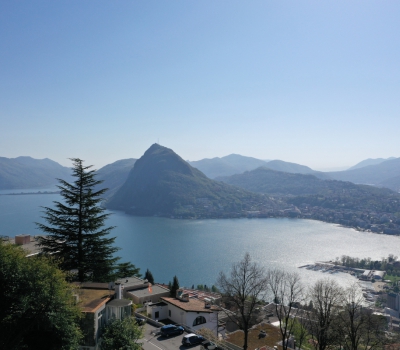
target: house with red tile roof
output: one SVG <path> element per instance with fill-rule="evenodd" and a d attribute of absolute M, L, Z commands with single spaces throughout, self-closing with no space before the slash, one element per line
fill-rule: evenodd
<path fill-rule="evenodd" d="M 223 323 L 219 322 L 218 317 L 218 312 L 222 310 L 220 307 L 211 303 L 210 300 L 202 300 L 192 297 L 182 289 L 178 289 L 176 297 L 161 297 L 161 302 L 147 305 L 147 312 L 153 320 L 168 320 L 174 323 L 179 324 L 194 332 L 202 328 L 207 328 L 213 331 L 216 335 L 219 333 L 224 333 L 225 328 Z"/>

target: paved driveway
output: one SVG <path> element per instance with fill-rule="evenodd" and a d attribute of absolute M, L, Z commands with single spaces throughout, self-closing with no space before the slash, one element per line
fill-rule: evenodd
<path fill-rule="evenodd" d="M 189 347 L 183 346 L 181 342 L 183 337 L 186 333 L 181 335 L 173 336 L 167 338 L 160 335 L 156 335 L 152 334 L 157 328 L 147 323 L 144 328 L 144 337 L 142 340 L 144 350 L 178 350 L 176 349 L 185 350 L 200 350 L 200 345 Z"/>

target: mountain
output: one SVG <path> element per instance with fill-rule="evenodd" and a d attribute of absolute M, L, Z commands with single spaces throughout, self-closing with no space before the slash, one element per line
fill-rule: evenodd
<path fill-rule="evenodd" d="M 259 204 L 273 206 L 273 202 L 265 197 L 239 189 L 223 183 L 211 180 L 198 170 L 186 162 L 170 149 L 154 143 L 135 164 L 126 181 L 106 203 L 107 208 L 121 210 L 137 215 L 179 216 L 186 217 L 221 217 L 244 210 L 249 210 Z"/>
<path fill-rule="evenodd" d="M 296 174 L 277 171 L 264 167 L 259 168 L 242 174 L 233 175 L 229 177 L 221 177 L 216 179 L 231 185 L 239 187 L 249 191 L 280 196 L 292 196 L 315 195 L 319 194 L 324 195 L 330 194 L 336 192 L 359 189 L 359 185 L 348 182 L 332 180 L 322 180 L 313 175 L 307 174 Z M 375 193 L 378 192 L 387 194 L 392 192 L 386 189 L 381 191 L 370 186 L 366 186 Z"/>
<path fill-rule="evenodd" d="M 385 187 L 397 192 L 400 192 L 400 175 L 399 175 L 381 182 L 380 185 L 381 186 Z"/>
<path fill-rule="evenodd" d="M 241 174 L 237 174 L 227 177 L 219 177 L 215 180 L 226 182 L 225 183 L 242 188 L 249 191 L 274 195 L 280 195 L 284 196 L 289 195 L 304 195 L 321 193 L 329 190 L 329 183 L 332 183 L 333 181 L 325 181 L 316 177 L 316 176 L 309 174 L 290 173 L 273 170 L 266 167 L 261 167 L 254 170 L 245 172 Z M 339 181 L 334 181 L 336 183 Z"/>
<path fill-rule="evenodd" d="M 322 179 L 329 179 L 329 175 L 326 175 L 328 174 L 322 172 L 316 171 L 306 166 L 294 163 L 287 162 L 280 160 L 274 160 L 267 162 L 266 167 L 273 170 L 290 173 L 305 174 L 311 174 Z"/>
<path fill-rule="evenodd" d="M 11 189 L 22 189 L 45 188 L 58 184 L 57 178 L 63 179 L 67 181 L 71 180 L 71 171 L 69 168 L 62 166 L 58 163 L 47 158 L 43 159 L 36 159 L 24 156 L 25 157 L 10 158 L 0 157 L 0 190 Z"/>
<path fill-rule="evenodd" d="M 229 176 L 235 174 L 243 173 L 243 172 L 255 169 L 266 164 L 266 161 L 240 155 L 236 154 L 232 154 L 221 158 L 217 157 L 210 159 L 204 159 L 197 161 L 187 161 L 190 165 L 198 169 L 202 172 L 208 177 L 212 179 L 221 176 Z"/>
<path fill-rule="evenodd" d="M 391 157 L 386 159 L 384 158 L 377 158 L 375 159 L 369 158 L 360 162 L 353 166 L 347 169 L 348 170 L 352 170 L 360 168 L 367 166 L 380 164 L 381 163 L 387 160 L 395 159 L 395 157 Z"/>
<path fill-rule="evenodd" d="M 363 184 L 368 184 L 378 186 L 382 186 L 387 181 L 400 175 L 400 158 L 396 158 L 387 160 L 375 165 L 371 165 L 356 169 L 337 172 L 332 172 L 326 173 L 332 178 L 338 180 L 346 181 L 350 181 L 354 183 Z"/>
<path fill-rule="evenodd" d="M 111 197 L 125 182 L 128 177 L 129 173 L 133 167 L 137 159 L 130 158 L 128 159 L 123 159 L 107 165 L 97 170 L 97 180 L 102 180 L 103 182 L 95 188 L 98 189 L 107 188 L 108 190 L 105 194 L 105 198 Z"/>
<path fill-rule="evenodd" d="M 336 214 L 344 210 L 353 210 L 397 213 L 399 209 L 400 196 L 389 189 L 373 187 L 374 186 L 359 185 L 349 182 L 330 180 L 322 180 L 312 175 L 284 173 L 261 167 L 255 170 L 218 179 L 224 182 L 244 189 L 250 191 L 277 196 L 283 196 L 286 202 L 302 207 L 307 206 L 327 208 L 337 210 Z"/>

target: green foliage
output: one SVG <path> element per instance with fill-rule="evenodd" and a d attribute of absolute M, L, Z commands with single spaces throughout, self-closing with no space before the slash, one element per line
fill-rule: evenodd
<path fill-rule="evenodd" d="M 290 326 L 291 331 L 295 338 L 297 347 L 306 347 L 311 348 L 311 346 L 305 342 L 307 339 L 311 338 L 306 327 L 306 321 L 302 319 L 297 320 L 299 319 L 294 318 L 289 320 Z"/>
<path fill-rule="evenodd" d="M 154 278 L 150 270 L 148 269 L 147 268 L 144 278 L 146 279 L 152 284 L 154 284 Z"/>
<path fill-rule="evenodd" d="M 95 171 L 89 170 L 92 166 L 83 166 L 83 160 L 74 158 L 73 176 L 75 180 L 72 184 L 59 179 L 60 194 L 64 198 L 64 202 L 55 202 L 55 208 L 44 207 L 44 218 L 49 225 L 37 223 L 38 228 L 48 235 L 40 238 L 39 244 L 44 254 L 51 254 L 61 258 L 61 268 L 67 271 L 75 269 L 78 271 L 77 278 L 80 282 L 87 280 L 102 282 L 107 282 L 113 274 L 116 262 L 119 258 L 113 257 L 118 248 L 112 247 L 115 239 L 108 236 L 113 227 L 104 227 L 105 221 L 109 215 L 104 213 L 105 209 L 100 206 L 101 198 L 106 189 L 94 191 L 94 187 L 102 182 L 95 179 Z"/>
<path fill-rule="evenodd" d="M 218 293 L 219 291 L 219 289 L 214 285 L 213 284 L 211 288 L 206 285 L 198 284 L 200 285 L 197 285 L 196 289 L 201 291 L 212 292 Z"/>
<path fill-rule="evenodd" d="M 74 302 L 71 286 L 65 280 L 66 275 L 58 269 L 52 261 L 44 257 L 37 257 L 25 258 L 26 253 L 18 247 L 0 242 L 0 283 L 2 287 L 0 291 L 0 349 L 76 349 L 82 336 L 79 326 L 80 311 Z"/>
<path fill-rule="evenodd" d="M 172 285 L 170 281 L 169 284 L 169 286 L 172 286 L 168 289 L 170 289 L 170 295 L 171 297 L 175 297 L 176 296 L 176 292 L 179 288 L 179 282 L 177 276 L 175 275 L 173 279 Z"/>
<path fill-rule="evenodd" d="M 134 318 L 128 317 L 121 320 L 112 320 L 108 325 L 104 327 L 103 332 L 101 346 L 101 350 L 114 350 L 118 349 L 129 350 L 141 350 L 141 344 L 137 341 L 142 338 L 143 334 L 142 328 L 136 322 Z"/>
<path fill-rule="evenodd" d="M 117 279 L 121 278 L 134 276 L 138 277 L 142 277 L 141 276 L 140 272 L 139 274 L 140 268 L 135 268 L 137 267 L 133 264 L 129 262 L 124 262 L 126 263 L 121 263 L 117 265 L 115 274 L 115 278 Z"/>
<path fill-rule="evenodd" d="M 214 285 L 212 285 L 211 290 L 211 291 L 215 293 L 219 293 L 220 292 L 218 288 Z"/>

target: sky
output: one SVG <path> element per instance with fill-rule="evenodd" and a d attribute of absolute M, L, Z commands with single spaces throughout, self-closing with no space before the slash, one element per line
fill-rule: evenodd
<path fill-rule="evenodd" d="M 172 149 L 186 160 L 219 157 L 234 153 L 261 159 L 279 159 L 309 166 L 315 169 L 330 169 L 353 165 L 366 158 L 400 157 L 400 2 L 375 0 L 276 1 L 176 0 L 172 1 L 132 0 L 86 0 L 34 1 L 0 1 L 0 156 L 12 158 L 23 155 L 38 158 L 50 158 L 64 165 L 72 165 L 68 158 L 78 157 L 98 168 L 122 158 L 138 158 L 155 142 Z"/>

